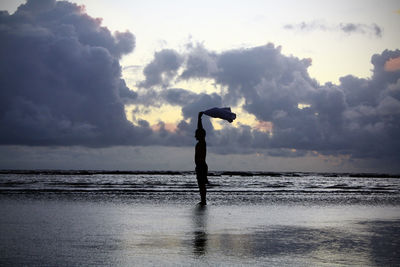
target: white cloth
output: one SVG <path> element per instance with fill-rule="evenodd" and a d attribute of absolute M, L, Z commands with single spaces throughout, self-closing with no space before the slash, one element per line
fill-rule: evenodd
<path fill-rule="evenodd" d="M 236 118 L 236 114 L 231 112 L 231 111 L 230 107 L 219 108 L 215 107 L 216 108 L 212 108 L 205 111 L 203 111 L 203 113 L 211 117 L 223 119 L 229 121 L 230 123 Z"/>

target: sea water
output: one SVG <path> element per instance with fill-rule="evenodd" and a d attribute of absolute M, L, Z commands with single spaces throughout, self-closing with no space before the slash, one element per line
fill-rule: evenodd
<path fill-rule="evenodd" d="M 243 204 L 299 203 L 346 204 L 381 204 L 398 205 L 400 200 L 400 178 L 394 175 L 358 174 L 278 173 L 226 172 L 211 172 L 209 176 L 210 185 L 207 186 L 208 198 L 214 205 L 225 204 Z M 161 202 L 184 203 L 192 203 L 197 199 L 198 189 L 194 172 L 112 172 L 90 171 L 16 171 L 12 172 L 2 171 L 0 175 L 0 194 L 9 196 L 34 198 L 43 196 L 48 197 L 62 197 L 86 199 L 97 198 L 109 201 L 116 200 L 155 203 Z"/>
<path fill-rule="evenodd" d="M 199 196 L 194 172 L 71 172 L 29 171 L 9 172 L 3 171 L 0 176 L 0 266 L 77 266 L 196 265 L 341 266 L 376 266 L 397 265 L 400 260 L 400 178 L 391 175 L 291 173 L 245 173 L 217 172 L 211 173 L 207 197 L 208 203 L 207 207 L 196 206 Z"/>

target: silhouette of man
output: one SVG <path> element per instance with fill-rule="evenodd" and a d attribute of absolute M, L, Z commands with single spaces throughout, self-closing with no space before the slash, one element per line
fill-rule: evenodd
<path fill-rule="evenodd" d="M 207 175 L 208 171 L 208 167 L 206 163 L 206 144 L 205 140 L 206 132 L 203 128 L 201 118 L 204 112 L 199 112 L 198 117 L 198 122 L 197 129 L 195 133 L 195 137 L 198 142 L 195 147 L 195 152 L 196 176 L 198 184 L 201 200 L 200 205 L 206 205 L 206 185 L 208 182 Z"/>

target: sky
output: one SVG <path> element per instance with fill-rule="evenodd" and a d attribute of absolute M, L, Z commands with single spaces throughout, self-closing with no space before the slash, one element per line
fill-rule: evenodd
<path fill-rule="evenodd" d="M 99 169 L 140 170 L 193 170 L 194 138 L 198 112 L 209 108 L 229 106 L 238 118 L 232 123 L 207 117 L 203 118 L 208 149 L 207 160 L 210 170 L 342 172 L 371 172 L 400 173 L 400 34 L 400 4 L 396 1 L 256 1 L 203 1 L 199 3 L 180 0 L 163 1 L 89 0 L 70 1 L 38 0 L 32 1 L 0 0 L 0 13 L 0 102 L 0 169 Z"/>

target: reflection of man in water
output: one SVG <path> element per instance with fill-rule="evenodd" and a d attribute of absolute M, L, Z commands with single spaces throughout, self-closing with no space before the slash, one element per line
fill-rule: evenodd
<path fill-rule="evenodd" d="M 198 141 L 195 147 L 195 156 L 196 172 L 196 176 L 199 188 L 201 199 L 200 205 L 206 205 L 206 185 L 208 182 L 207 177 L 208 167 L 206 163 L 206 143 L 205 141 L 206 131 L 203 129 L 201 117 L 203 114 L 203 112 L 199 112 L 198 117 L 198 124 L 197 129 L 195 133 L 195 137 Z"/>
<path fill-rule="evenodd" d="M 201 256 L 207 253 L 207 249 L 208 238 L 207 233 L 207 219 L 208 215 L 207 210 L 207 206 L 201 205 L 195 207 L 193 214 L 193 253 L 197 256 Z"/>

